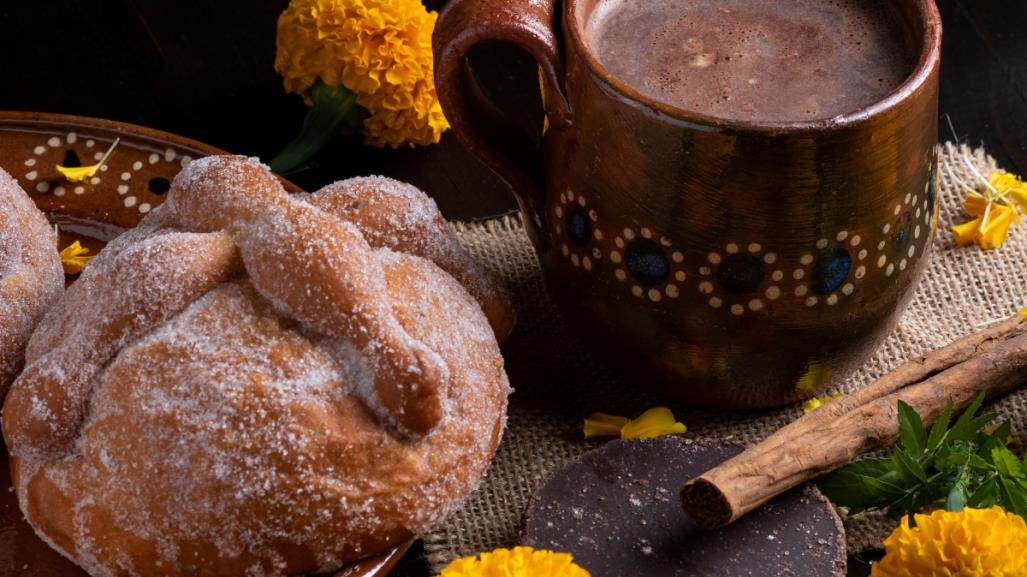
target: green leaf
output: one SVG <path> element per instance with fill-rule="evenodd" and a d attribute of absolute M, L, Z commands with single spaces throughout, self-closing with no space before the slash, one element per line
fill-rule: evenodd
<path fill-rule="evenodd" d="M 915 410 L 906 403 L 900 400 L 898 403 L 898 413 L 900 444 L 909 453 L 915 455 L 919 455 L 926 450 L 927 442 L 927 433 L 920 416 Z"/>
<path fill-rule="evenodd" d="M 1021 464 L 1018 458 L 1007 448 L 1003 446 L 994 448 L 991 453 L 993 462 L 998 472 L 1005 477 L 1016 478 L 1024 478 L 1024 472 Z"/>
<path fill-rule="evenodd" d="M 904 480 L 911 482 L 919 481 L 923 482 L 927 482 L 927 476 L 924 470 L 918 462 L 910 457 L 903 449 L 897 448 L 893 451 L 892 459 L 895 465 L 895 469 L 903 476 Z"/>
<path fill-rule="evenodd" d="M 967 463 L 971 467 L 978 470 L 983 471 L 990 471 L 994 470 L 994 466 L 990 463 L 979 456 L 975 454 L 969 454 Z"/>
<path fill-rule="evenodd" d="M 997 477 L 993 475 L 986 480 L 979 484 L 977 488 L 972 492 L 968 498 L 966 505 L 973 508 L 986 508 L 995 504 L 998 498 L 998 492 Z"/>
<path fill-rule="evenodd" d="M 991 436 L 982 429 L 998 417 L 994 413 L 976 415 L 986 398 L 983 393 L 978 395 L 962 415 L 949 427 L 954 409 L 952 403 L 948 404 L 929 431 L 925 430 L 921 417 L 906 403 L 898 401 L 899 443 L 888 459 L 866 459 L 858 460 L 818 480 L 821 490 L 835 503 L 857 513 L 863 510 L 890 508 L 893 513 L 912 513 L 935 508 L 941 503 L 949 510 L 957 511 L 967 507 L 986 507 L 997 504 L 1019 515 L 1027 516 L 1027 457 L 1022 462 L 1004 445 L 1010 426 L 1007 421 L 998 426 Z"/>
<path fill-rule="evenodd" d="M 945 507 L 947 511 L 954 512 L 959 512 L 963 510 L 968 500 L 966 489 L 961 483 L 958 483 L 952 487 L 946 499 L 946 503 Z"/>
<path fill-rule="evenodd" d="M 891 460 L 886 458 L 863 458 L 851 462 L 842 469 L 821 477 L 822 480 L 835 475 L 840 471 L 844 471 L 855 474 L 878 478 L 883 477 L 895 471 Z"/>
<path fill-rule="evenodd" d="M 992 413 L 979 417 L 975 417 L 975 413 L 980 409 L 986 397 L 985 393 L 982 391 L 968 407 L 959 418 L 950 430 L 948 436 L 948 441 L 964 440 L 968 441 L 973 440 L 978 431 L 985 425 L 994 419 L 998 414 Z"/>
<path fill-rule="evenodd" d="M 312 157 L 345 128 L 359 128 L 367 114 L 366 110 L 356 103 L 356 94 L 343 86 L 333 89 L 319 80 L 314 85 L 311 90 L 311 106 L 303 122 L 300 132 L 295 139 L 286 145 L 269 163 L 271 169 L 280 174 L 284 174 Z"/>
<path fill-rule="evenodd" d="M 894 472 L 894 466 L 891 460 L 874 458 L 857 460 L 841 469 L 820 477 L 816 482 L 821 491 L 835 504 L 850 508 L 853 513 L 863 510 L 884 507 L 903 495 L 905 491 L 888 480 Z"/>
<path fill-rule="evenodd" d="M 954 409 L 953 403 L 949 401 L 944 410 L 935 421 L 931 428 L 927 442 L 927 446 L 928 450 L 933 450 L 939 447 L 945 439 L 948 428 Z"/>
<path fill-rule="evenodd" d="M 999 478 L 999 484 L 1001 500 L 1000 504 L 1008 511 L 1010 511 L 1022 517 L 1027 518 L 1027 496 L 1022 489 L 1018 487 L 1016 483 L 1009 479 L 1003 478 Z"/>

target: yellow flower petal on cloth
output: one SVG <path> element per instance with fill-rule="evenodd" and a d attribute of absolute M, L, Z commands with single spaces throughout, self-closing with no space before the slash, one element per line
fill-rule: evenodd
<path fill-rule="evenodd" d="M 967 197 L 962 204 L 964 210 L 969 216 L 979 217 L 983 215 L 987 206 L 988 202 L 982 195 L 975 193 L 968 193 Z"/>
<path fill-rule="evenodd" d="M 599 436 L 619 436 L 623 439 L 640 438 L 649 438 L 674 434 L 683 434 L 688 431 L 685 425 L 676 421 L 672 412 L 667 407 L 657 407 L 647 411 L 634 420 L 630 420 L 625 417 L 596 412 L 584 421 L 584 434 L 586 439 Z"/>
<path fill-rule="evenodd" d="M 980 232 L 980 228 L 981 218 L 976 218 L 959 225 L 953 225 L 951 228 L 953 234 L 954 240 L 957 245 L 966 245 L 976 243 Z"/>
<path fill-rule="evenodd" d="M 623 427 L 629 423 L 629 419 L 621 416 L 610 415 L 598 412 L 593 414 L 588 418 L 584 420 L 584 435 L 586 439 L 601 436 L 619 436 Z"/>
<path fill-rule="evenodd" d="M 832 399 L 842 396 L 842 393 L 836 393 L 834 394 L 822 397 L 814 397 L 805 401 L 802 407 L 804 413 L 809 413 L 819 408 Z"/>
<path fill-rule="evenodd" d="M 1014 175 L 1003 171 L 996 170 L 991 172 L 986 181 L 979 175 L 979 184 L 983 186 L 980 193 L 970 191 L 962 204 L 966 214 L 974 218 L 969 222 L 951 227 L 956 245 L 962 245 L 974 243 L 987 250 L 995 248 L 1004 242 L 1011 225 L 1022 223 L 1020 212 L 1027 209 L 1027 184 Z M 964 188 L 968 188 L 967 184 L 960 182 Z"/>
<path fill-rule="evenodd" d="M 915 514 L 915 526 L 911 527 L 908 516 L 904 517 L 900 524 L 884 542 L 885 556 L 873 566 L 871 577 L 955 577 L 1022 577 L 1027 575 L 1027 529 L 1023 518 L 995 506 L 988 509 L 965 509 L 961 512 L 935 511 L 930 514 Z"/>
<path fill-rule="evenodd" d="M 1014 208 L 1007 206 L 994 204 L 991 209 L 988 220 L 980 231 L 978 242 L 982 249 L 989 250 L 995 248 L 1004 242 L 1009 229 L 1013 222 L 1019 220 L 1018 214 Z"/>
<path fill-rule="evenodd" d="M 573 558 L 571 554 L 544 550 L 537 550 L 524 546 L 510 549 L 497 549 L 491 552 L 484 552 L 477 557 L 473 556 L 456 559 L 443 569 L 437 577 L 590 577 L 590 573 L 573 562 Z"/>
<path fill-rule="evenodd" d="M 1027 190 L 1017 188 L 1009 191 L 1007 196 L 1011 201 L 1015 203 L 1021 212 L 1027 212 Z"/>
<path fill-rule="evenodd" d="M 637 418 L 631 421 L 621 429 L 621 438 L 625 439 L 638 438 L 651 438 L 665 435 L 684 434 L 687 430 L 685 425 L 676 421 L 672 412 L 667 407 L 657 407 L 647 411 Z"/>
<path fill-rule="evenodd" d="M 955 243 L 958 245 L 977 244 L 983 249 L 988 250 L 995 248 L 1003 243 L 1012 224 L 1020 221 L 1019 215 L 1015 209 L 1007 205 L 992 204 L 988 216 L 988 220 L 982 229 L 981 224 L 984 217 L 979 217 L 965 223 L 951 227 Z"/>
<path fill-rule="evenodd" d="M 1004 171 L 997 170 L 991 172 L 989 176 L 989 184 L 1001 194 L 1005 194 L 1019 206 L 1021 211 L 1027 211 L 1027 184 L 1014 175 Z"/>
<path fill-rule="evenodd" d="M 59 255 L 65 273 L 71 275 L 81 273 L 85 266 L 94 256 L 86 256 L 90 252 L 88 248 L 82 246 L 79 241 L 75 241 L 60 251 Z"/>

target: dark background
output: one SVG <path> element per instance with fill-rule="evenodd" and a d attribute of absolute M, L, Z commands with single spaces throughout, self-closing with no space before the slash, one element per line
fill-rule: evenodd
<path fill-rule="evenodd" d="M 276 20 L 288 0 L 39 0 L 0 2 L 0 109 L 45 111 L 103 117 L 140 124 L 188 136 L 233 152 L 269 158 L 296 134 L 306 109 L 297 97 L 285 94 L 273 68 Z M 985 145 L 1003 167 L 1023 175 L 1027 168 L 1027 0 L 939 0 L 945 28 L 942 75 L 940 139 L 953 139 L 948 118 L 962 142 Z M 380 150 L 361 146 L 358 137 L 343 137 L 316 158 L 315 168 L 290 177 L 309 189 L 347 176 L 379 173 L 410 181 L 433 195 L 448 218 L 470 219 L 511 211 L 515 205 L 503 184 L 464 152 L 450 133 L 439 145 L 411 150 Z M 499 64 L 488 69 L 514 87 L 509 95 L 527 100 L 535 82 L 516 73 L 526 67 Z M 446 0 L 425 0 L 436 9 Z"/>
<path fill-rule="evenodd" d="M 187 136 L 233 152 L 269 158 L 294 136 L 306 111 L 297 97 L 285 94 L 273 67 L 276 19 L 288 0 L 39 0 L 0 2 L 0 109 L 43 111 L 102 117 L 144 125 Z M 1027 0 L 938 0 L 945 27 L 941 88 L 940 139 L 958 139 L 973 146 L 984 145 L 1003 167 L 1019 174 L 1027 173 Z M 439 145 L 419 149 L 381 150 L 362 146 L 358 137 L 341 137 L 315 158 L 312 168 L 289 176 L 308 190 L 353 175 L 384 174 L 414 183 L 435 197 L 446 217 L 466 220 L 486 217 L 513 210 L 515 203 L 501 182 L 466 153 L 449 133 Z M 490 66 L 492 79 L 509 87 L 504 94 L 516 101 L 536 103 L 535 86 L 530 62 Z M 421 575 L 427 573 L 416 548 L 399 566 L 398 575 Z M 853 559 L 852 575 L 866 575 L 865 566 Z M 437 9 L 445 0 L 426 0 Z"/>

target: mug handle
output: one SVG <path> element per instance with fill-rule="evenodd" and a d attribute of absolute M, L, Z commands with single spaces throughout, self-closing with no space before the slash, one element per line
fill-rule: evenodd
<path fill-rule="evenodd" d="M 475 45 L 485 42 L 511 43 L 528 52 L 540 66 L 544 110 L 552 130 L 570 127 L 572 114 L 563 90 L 563 69 L 558 41 L 553 26 L 558 0 L 451 0 L 442 11 L 433 34 L 434 67 L 436 90 L 445 114 L 458 140 L 473 154 L 507 183 L 537 227 L 541 230 L 543 180 L 540 151 L 484 94 L 474 77 L 467 60 L 467 54 Z"/>

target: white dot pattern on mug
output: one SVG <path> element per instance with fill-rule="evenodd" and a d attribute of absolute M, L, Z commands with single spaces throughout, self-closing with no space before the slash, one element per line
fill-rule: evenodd
<path fill-rule="evenodd" d="M 649 223 L 612 224 L 608 226 L 586 196 L 567 187 L 552 206 L 552 230 L 565 257 L 574 268 L 611 279 L 631 296 L 654 304 L 701 299 L 710 308 L 737 317 L 753 314 L 771 314 L 782 305 L 806 309 L 840 307 L 845 300 L 858 297 L 867 281 L 888 282 L 909 269 L 916 275 L 915 257 L 935 229 L 937 208 L 934 201 L 937 177 L 934 162 L 924 192 L 908 192 L 886 208 L 887 223 L 825 231 L 807 249 L 789 254 L 761 239 L 735 239 L 704 249 L 678 247 L 670 231 L 663 231 Z"/>

